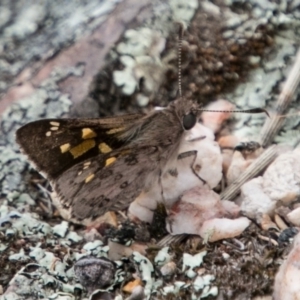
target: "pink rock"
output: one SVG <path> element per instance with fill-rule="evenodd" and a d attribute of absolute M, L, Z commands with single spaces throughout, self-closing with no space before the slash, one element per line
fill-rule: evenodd
<path fill-rule="evenodd" d="M 191 190 L 184 194 L 180 201 L 176 202 L 171 209 L 169 214 L 167 227 L 168 231 L 172 234 L 179 234 L 183 233 L 194 234 L 199 234 L 199 230 L 203 223 L 207 220 L 212 218 L 221 216 L 228 213 L 223 209 L 220 199 L 219 195 L 213 191 L 206 188 L 196 188 Z"/>
<path fill-rule="evenodd" d="M 203 112 L 201 117 L 202 119 L 203 125 L 209 128 L 215 133 L 219 131 L 224 121 L 225 121 L 230 118 L 231 114 L 230 112 Z M 223 99 L 221 99 L 211 103 L 207 106 L 204 108 L 208 110 L 229 111 L 236 109 L 234 105 L 228 101 Z"/>
<path fill-rule="evenodd" d="M 227 174 L 230 164 L 231 166 L 232 158 L 234 151 L 230 149 L 222 149 L 222 153 L 223 161 L 222 166 L 224 175 L 225 174 Z"/>
<path fill-rule="evenodd" d="M 263 176 L 264 181 L 263 184 L 263 190 L 272 200 L 276 201 L 280 201 L 287 205 L 298 198 L 300 195 L 299 185 L 300 171 L 300 148 L 296 148 L 295 150 L 284 153 L 277 157 L 275 161 L 270 165 L 266 171 Z"/>
<path fill-rule="evenodd" d="M 294 225 L 296 226 L 300 226 L 300 207 L 297 207 L 297 208 L 293 210 L 289 213 L 287 215 L 288 220 Z"/>
<path fill-rule="evenodd" d="M 234 149 L 241 141 L 241 139 L 235 136 L 231 135 L 225 135 L 227 136 L 223 136 L 218 139 L 218 142 L 221 148 L 221 149 L 226 148 Z"/>
<path fill-rule="evenodd" d="M 205 221 L 200 230 L 200 236 L 211 242 L 214 242 L 223 239 L 232 238 L 240 235 L 251 223 L 249 219 L 245 217 L 239 217 L 241 218 L 234 219 L 220 218 L 216 218 L 209 220 Z"/>
<path fill-rule="evenodd" d="M 247 218 L 240 218 L 232 220 L 227 218 L 235 218 L 239 215 L 239 210 L 238 206 L 231 202 L 227 201 L 220 201 L 219 195 L 207 188 L 195 188 L 185 193 L 181 199 L 181 200 L 174 204 L 170 212 L 167 225 L 168 231 L 172 234 L 183 234 L 183 233 L 200 235 L 204 238 L 208 238 L 209 242 L 236 236 L 242 233 L 245 228 L 249 226 L 250 222 Z"/>
<path fill-rule="evenodd" d="M 258 219 L 264 214 L 273 215 L 274 210 L 276 207 L 276 203 L 268 195 L 264 193 L 263 188 L 263 178 L 260 176 L 249 181 L 244 184 L 241 188 L 241 199 L 242 197 L 241 210 L 245 215 L 251 218 Z"/>
<path fill-rule="evenodd" d="M 251 163 L 253 161 L 249 161 L 244 158 L 241 152 L 237 151 L 235 151 L 232 157 L 231 163 L 227 171 L 226 175 L 227 183 L 228 185 L 235 181 L 236 179 L 240 177 L 240 176 L 246 169 Z"/>
<path fill-rule="evenodd" d="M 227 185 L 233 182 L 238 178 L 239 178 L 244 171 L 262 154 L 264 150 L 258 143 L 245 142 L 240 144 L 238 148 L 240 149 L 235 149 L 235 150 L 232 157 L 231 163 L 226 174 L 227 181 Z"/>
<path fill-rule="evenodd" d="M 299 283 L 300 273 L 300 233 L 295 238 L 292 249 L 287 258 L 280 267 L 275 279 L 274 288 L 273 300 L 283 300 L 281 299 L 290 300 L 300 300 L 300 287 Z"/>
<path fill-rule="evenodd" d="M 223 169 L 223 173 L 226 174 L 230 165 L 231 165 L 234 149 L 236 146 L 240 141 L 240 139 L 235 136 L 230 135 L 226 135 L 219 138 L 218 141 L 219 146 L 220 146 L 223 159 L 223 163 L 222 165 Z"/>

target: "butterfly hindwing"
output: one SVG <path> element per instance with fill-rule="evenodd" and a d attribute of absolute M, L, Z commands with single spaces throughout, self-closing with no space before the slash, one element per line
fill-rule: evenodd
<path fill-rule="evenodd" d="M 32 122 L 20 128 L 17 132 L 17 141 L 37 169 L 50 179 L 54 179 L 71 167 L 89 158 L 104 155 L 123 146 L 125 142 L 118 139 L 118 137 L 133 121 L 143 117 L 136 114 L 117 117 L 111 117 L 100 119 L 49 119 Z"/>
<path fill-rule="evenodd" d="M 88 160 L 79 163 L 69 169 L 58 177 L 53 186 L 60 204 L 60 209 L 68 211 L 70 219 L 79 221 L 83 224 L 93 222 L 107 211 L 114 211 L 123 209 L 128 207 L 130 203 L 142 190 L 145 186 L 146 179 L 158 170 L 158 162 L 159 150 L 155 147 L 143 147 L 136 149 L 123 149 L 100 157 L 94 157 Z M 152 161 L 148 161 L 150 156 Z"/>

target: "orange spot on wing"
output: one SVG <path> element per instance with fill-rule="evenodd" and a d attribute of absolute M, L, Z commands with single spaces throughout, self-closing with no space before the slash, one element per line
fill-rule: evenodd
<path fill-rule="evenodd" d="M 87 140 L 69 150 L 71 154 L 72 154 L 74 158 L 76 158 L 82 155 L 94 147 L 95 147 L 96 144 L 94 139 L 91 139 Z"/>
<path fill-rule="evenodd" d="M 88 128 L 83 128 L 82 131 L 82 138 L 85 139 L 90 139 L 96 137 L 97 135 L 92 129 Z"/>
<path fill-rule="evenodd" d="M 108 158 L 105 162 L 105 166 L 107 166 L 111 164 L 116 161 L 116 158 L 115 157 L 112 157 Z"/>

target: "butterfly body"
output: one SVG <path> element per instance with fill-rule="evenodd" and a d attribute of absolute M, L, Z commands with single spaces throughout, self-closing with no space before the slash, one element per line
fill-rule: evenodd
<path fill-rule="evenodd" d="M 154 212 L 158 203 L 163 203 L 168 212 L 172 209 L 175 203 L 179 201 L 184 194 L 194 188 L 209 190 L 217 186 L 222 178 L 222 164 L 223 160 L 220 148 L 215 139 L 213 132 L 208 128 L 198 122 L 185 136 L 179 147 L 178 152 L 177 159 L 168 161 L 163 167 L 161 173 L 160 180 L 152 181 L 151 187 L 143 192 L 130 204 L 129 211 L 132 218 L 141 220 L 150 223 L 152 222 Z"/>
<path fill-rule="evenodd" d="M 94 223 L 106 212 L 124 209 L 143 191 L 149 190 L 154 183 L 160 184 L 162 173 L 166 165 L 174 165 L 178 158 L 178 152 L 187 135 L 196 124 L 199 118 L 199 108 L 197 103 L 179 99 L 169 104 L 165 109 L 151 112 L 146 115 L 129 115 L 96 119 L 49 119 L 32 122 L 20 128 L 17 132 L 17 141 L 36 169 L 49 179 L 56 195 L 53 199 L 65 218 L 77 223 L 89 224 Z"/>

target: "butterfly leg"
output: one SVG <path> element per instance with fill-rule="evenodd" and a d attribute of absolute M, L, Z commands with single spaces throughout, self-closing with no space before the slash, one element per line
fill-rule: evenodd
<path fill-rule="evenodd" d="M 189 142 L 196 142 L 202 140 L 206 138 L 206 136 L 199 136 L 201 137 L 197 137 L 190 140 L 187 141 Z"/>
<path fill-rule="evenodd" d="M 197 152 L 196 150 L 192 150 L 190 151 L 184 152 L 178 155 L 178 160 L 188 158 L 186 157 L 191 157 L 193 158 L 190 165 L 191 169 L 195 176 L 205 184 L 206 184 L 206 181 L 198 175 L 198 173 L 201 167 L 198 164 L 195 168 L 194 165 L 195 162 L 197 157 Z"/>

